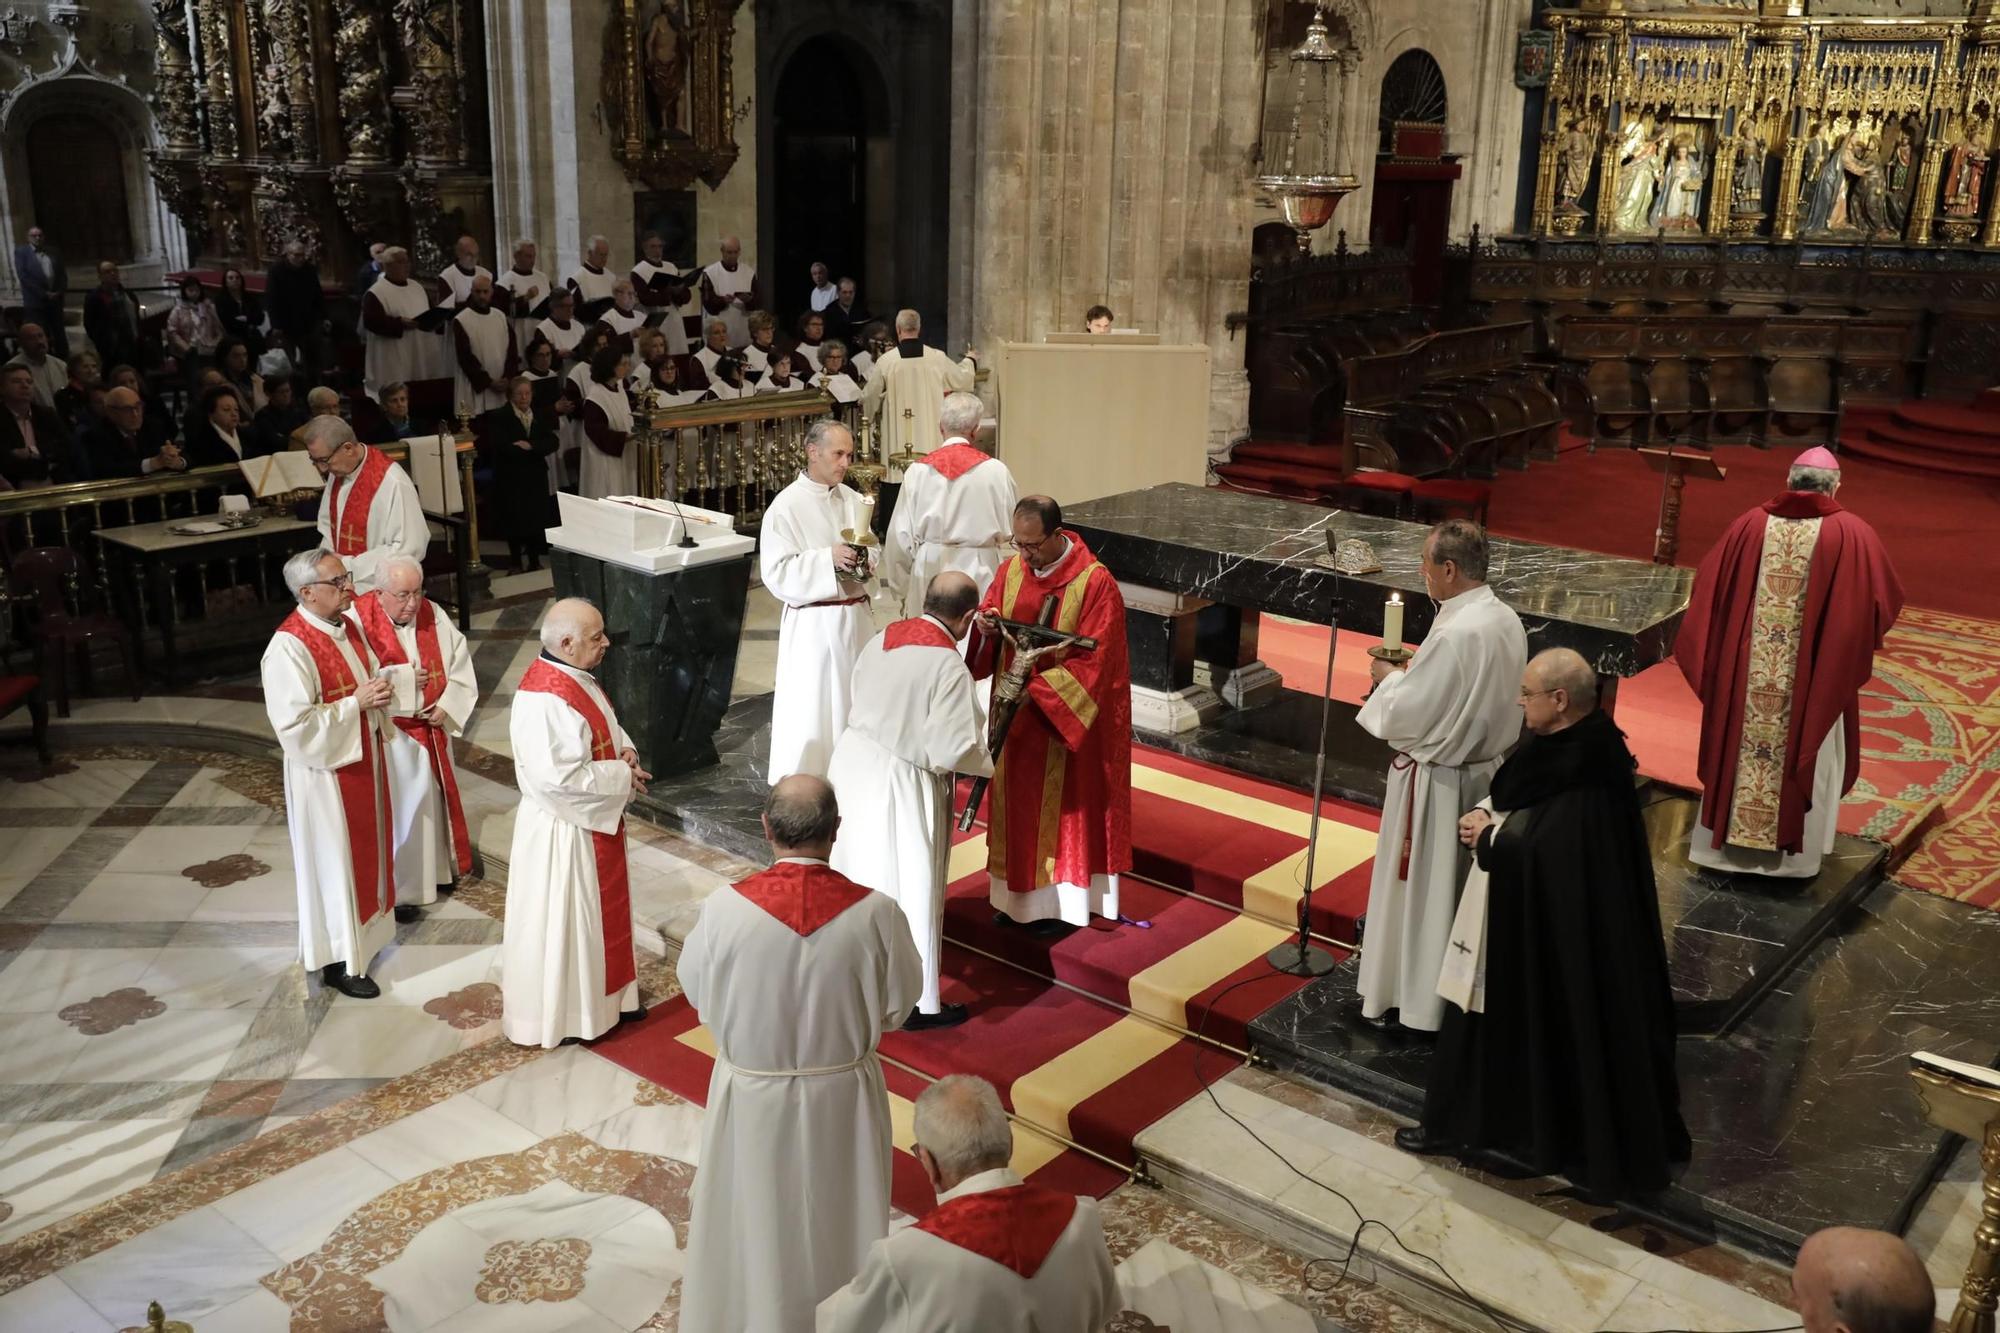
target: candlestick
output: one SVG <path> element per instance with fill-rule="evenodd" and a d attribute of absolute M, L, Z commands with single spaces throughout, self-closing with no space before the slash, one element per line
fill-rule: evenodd
<path fill-rule="evenodd" d="M 1384 646 L 1394 649 L 1400 649 L 1403 645 L 1404 606 L 1399 592 L 1394 592 L 1388 597 L 1384 611 L 1384 628 L 1382 637 Z"/>

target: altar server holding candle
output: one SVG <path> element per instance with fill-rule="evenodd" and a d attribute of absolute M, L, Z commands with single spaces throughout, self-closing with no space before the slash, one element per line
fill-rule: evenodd
<path fill-rule="evenodd" d="M 1520 619 L 1485 586 L 1488 558 L 1487 536 L 1478 525 L 1459 519 L 1438 523 L 1426 540 L 1421 567 L 1427 590 L 1440 605 L 1430 631 L 1408 664 L 1371 661 L 1375 688 L 1356 718 L 1360 726 L 1398 750 L 1390 769 L 1370 890 L 1358 983 L 1364 1019 L 1386 1025 L 1393 1014 L 1404 1028 L 1435 1033 L 1443 1015 L 1437 988 L 1467 861 L 1456 834 L 1459 817 L 1485 797 L 1499 761 L 1521 732 L 1516 693 L 1528 651 Z M 1401 602 L 1385 607 L 1385 629 L 1401 639 Z"/>

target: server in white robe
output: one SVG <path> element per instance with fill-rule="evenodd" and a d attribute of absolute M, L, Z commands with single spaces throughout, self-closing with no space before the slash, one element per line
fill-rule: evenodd
<path fill-rule="evenodd" d="M 608 699 L 592 675 L 609 646 L 601 615 L 587 600 L 563 598 L 549 607 L 540 632 L 544 650 L 521 680 L 510 712 L 510 740 L 520 796 L 510 853 L 502 959 L 503 1034 L 515 1044 L 555 1047 L 567 1039 L 592 1040 L 623 1019 L 644 1016 L 635 972 L 624 810 L 650 779 Z"/>
<path fill-rule="evenodd" d="M 1521 619 L 1485 586 L 1488 558 L 1487 536 L 1475 523 L 1451 519 L 1433 528 L 1422 554 L 1422 572 L 1429 595 L 1440 604 L 1431 629 L 1404 671 L 1373 660 L 1374 690 L 1357 715 L 1359 725 L 1397 750 L 1388 778 L 1368 902 L 1358 983 L 1364 1019 L 1382 1024 L 1393 1019 L 1407 1029 L 1435 1033 L 1444 1014 L 1437 988 L 1468 863 L 1457 832 L 1458 818 L 1486 797 L 1494 771 L 1521 733 L 1517 686 L 1528 654 Z"/>
<path fill-rule="evenodd" d="M 354 614 L 383 677 L 395 688 L 384 745 L 393 795 L 396 920 L 411 921 L 441 893 L 451 893 L 459 876 L 471 871 L 471 842 L 451 753 L 451 738 L 462 735 L 479 696 L 468 642 L 448 614 L 424 596 L 424 574 L 418 562 L 400 554 L 382 561 L 379 588 L 356 599 Z"/>
<path fill-rule="evenodd" d="M 634 420 L 625 382 L 630 372 L 630 358 L 615 348 L 606 345 L 591 358 L 590 381 L 583 400 L 581 414 L 583 438 L 580 461 L 579 494 L 591 498 L 636 494 L 638 483 L 638 450 L 631 438 Z"/>
<path fill-rule="evenodd" d="M 688 353 L 687 330 L 679 312 L 690 300 L 692 284 L 676 265 L 664 258 L 664 240 L 656 233 L 648 233 L 641 243 L 642 258 L 632 267 L 630 275 L 640 302 L 650 312 L 666 312 L 666 317 L 658 325 L 666 339 L 669 354 L 679 356 Z"/>
<path fill-rule="evenodd" d="M 284 564 L 283 579 L 299 606 L 281 625 L 262 657 L 261 676 L 267 715 L 282 748 L 286 807 L 297 893 L 301 958 L 306 970 L 318 970 L 327 985 L 353 998 L 374 998 L 381 991 L 366 974 L 374 957 L 393 937 L 392 817 L 389 778 L 384 756 L 385 712 L 393 697 L 393 684 L 376 676 L 376 664 L 357 625 L 346 615 L 353 601 L 353 583 L 338 556 L 318 548 L 295 555 Z"/>
<path fill-rule="evenodd" d="M 840 819 L 833 792 L 822 779 L 796 774 L 775 786 L 764 808 L 764 828 L 776 861 L 771 868 L 709 896 L 680 953 L 678 979 L 716 1047 L 695 1184 L 680 1319 L 682 1333 L 809 1330 L 816 1305 L 855 1275 L 870 1244 L 888 1231 L 892 1130 L 886 1088 L 875 1050 L 882 1033 L 899 1025 L 917 996 L 920 968 L 907 926 L 893 901 L 853 883 L 827 865 Z"/>
<path fill-rule="evenodd" d="M 465 306 L 449 321 L 452 340 L 455 401 L 460 410 L 469 410 L 476 416 L 506 403 L 506 383 L 520 371 L 519 349 L 515 341 L 511 321 L 492 304 L 494 281 L 482 275 L 472 283 Z"/>
<path fill-rule="evenodd" d="M 327 480 L 316 519 L 323 544 L 343 559 L 358 591 L 365 592 L 377 587 L 381 561 L 398 553 L 421 561 L 429 548 L 429 531 L 416 487 L 409 473 L 380 451 L 358 442 L 351 427 L 338 416 L 315 417 L 300 429 L 309 458 Z"/>
<path fill-rule="evenodd" d="M 587 323 L 594 321 L 594 312 L 586 311 L 585 306 L 611 297 L 616 278 L 608 269 L 610 247 L 608 239 L 602 235 L 594 235 L 587 241 L 581 265 L 568 276 L 567 285 L 575 296 L 577 317 Z"/>
<path fill-rule="evenodd" d="M 764 307 L 758 288 L 756 268 L 741 261 L 741 243 L 739 238 L 730 235 L 721 241 L 719 259 L 701 270 L 700 289 L 702 308 L 709 316 L 722 318 L 727 329 L 729 349 L 740 349 L 749 342 L 748 312 Z"/>
<path fill-rule="evenodd" d="M 438 277 L 441 288 L 440 304 L 455 310 L 464 308 L 469 302 L 472 286 L 476 279 L 483 276 L 491 280 L 492 274 L 480 261 L 480 247 L 478 241 L 470 235 L 462 235 L 454 247 L 454 262 L 441 270 Z"/>
<path fill-rule="evenodd" d="M 410 255 L 403 247 L 390 247 L 382 253 L 383 273 L 363 296 L 361 322 L 364 341 L 364 391 L 379 403 L 384 387 L 432 377 L 437 362 L 430 352 L 436 340 L 419 330 L 418 321 L 432 307 L 428 292 L 410 277 Z"/>
<path fill-rule="evenodd" d="M 1016 482 L 1004 462 L 978 449 L 971 441 L 985 412 L 981 399 L 966 391 L 946 395 L 937 423 L 943 442 L 906 471 L 885 542 L 882 565 L 883 587 L 912 615 L 931 579 L 942 571 L 955 570 L 971 576 L 982 596 L 1010 549 L 1013 509 L 1019 498 Z"/>
<path fill-rule="evenodd" d="M 586 326 L 573 315 L 576 300 L 574 292 L 566 287 L 551 293 L 548 299 L 550 315 L 534 324 L 534 335 L 548 342 L 554 350 L 558 361 L 567 360 L 586 334 Z"/>
<path fill-rule="evenodd" d="M 846 727 L 854 662 L 873 631 L 864 581 L 870 572 L 867 552 L 850 540 L 868 521 L 860 495 L 843 483 L 855 449 L 850 431 L 830 419 L 821 419 L 808 428 L 806 470 L 768 503 L 760 536 L 760 574 L 765 587 L 782 603 L 767 779 L 774 784 L 790 773 L 825 774 L 834 745 Z"/>
<path fill-rule="evenodd" d="M 537 267 L 538 249 L 534 241 L 523 238 L 515 243 L 512 268 L 495 276 L 496 303 L 502 306 L 513 327 L 517 347 L 524 352 L 532 340 L 541 316 L 534 314 L 552 294 L 552 281 Z"/>
<path fill-rule="evenodd" d="M 982 594 L 964 574 L 941 573 L 929 586 L 920 617 L 893 623 L 865 646 L 854 667 L 848 723 L 835 748 L 827 775 L 848 814 L 830 863 L 844 875 L 897 901 L 908 921 L 923 967 L 923 991 L 905 1026 L 913 1030 L 953 1026 L 966 1020 L 966 1005 L 941 1003 L 939 972 L 950 841 L 954 773 L 991 777 L 992 766 L 974 684 L 960 650 Z"/>
<path fill-rule="evenodd" d="M 946 394 L 972 390 L 976 376 L 975 355 L 971 352 L 955 363 L 943 352 L 920 342 L 921 322 L 916 311 L 905 309 L 896 316 L 897 345 L 876 359 L 860 398 L 863 417 L 877 419 L 876 439 L 887 455 L 907 450 L 928 451 L 939 438 L 938 416 Z"/>
<path fill-rule="evenodd" d="M 1012 1128 L 992 1084 L 972 1075 L 949 1075 L 928 1086 L 915 1101 L 913 1151 L 938 1196 L 938 1206 L 914 1224 L 874 1244 L 855 1280 L 822 1303 L 816 1313 L 816 1333 L 1096 1333 L 1120 1308 L 1117 1282 L 1096 1201 L 1027 1183 L 1010 1168 Z"/>

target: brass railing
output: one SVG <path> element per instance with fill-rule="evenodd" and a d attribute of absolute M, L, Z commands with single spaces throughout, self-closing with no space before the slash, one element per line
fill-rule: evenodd
<path fill-rule="evenodd" d="M 804 464 L 804 435 L 813 422 L 831 415 L 859 433 L 858 453 L 867 457 L 869 442 L 859 422 L 858 404 L 840 404 L 822 390 L 803 390 L 792 393 L 763 395 L 670 408 L 653 413 L 637 433 L 641 493 L 732 514 L 740 527 L 755 527 L 772 495 L 789 484 Z"/>

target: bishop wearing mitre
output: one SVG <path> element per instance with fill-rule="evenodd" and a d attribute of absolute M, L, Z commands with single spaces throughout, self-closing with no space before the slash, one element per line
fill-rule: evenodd
<path fill-rule="evenodd" d="M 592 675 L 610 646 L 599 610 L 583 599 L 568 598 L 552 603 L 541 628 L 542 653 L 523 675 L 511 709 L 510 736 L 520 800 L 511 847 L 502 952 L 503 1035 L 516 1044 L 554 1047 L 568 1040 L 592 1040 L 623 1019 L 644 1016 L 636 976 L 624 811 L 649 779 L 607 696 Z"/>
<path fill-rule="evenodd" d="M 941 444 L 905 471 L 898 502 L 891 515 L 882 564 L 883 584 L 909 615 L 917 615 L 931 579 L 947 569 L 967 574 L 983 596 L 1009 549 L 1013 511 L 1018 499 L 1017 484 L 1006 464 L 971 443 L 985 410 L 980 398 L 968 392 L 947 393 L 937 418 Z"/>
<path fill-rule="evenodd" d="M 494 280 L 482 272 L 471 283 L 465 304 L 450 321 L 456 406 L 477 416 L 507 403 L 506 382 L 520 372 L 521 363 L 510 319 L 493 304 Z"/>
<path fill-rule="evenodd" d="M 447 614 L 425 596 L 422 566 L 409 556 L 395 555 L 382 562 L 379 588 L 355 599 L 354 614 L 383 675 L 395 689 L 384 742 L 393 795 L 397 920 L 409 921 L 471 869 L 471 843 L 451 751 L 452 738 L 462 734 L 479 696 L 468 642 Z"/>
<path fill-rule="evenodd" d="M 415 484 L 408 473 L 379 450 L 358 441 L 351 426 L 336 415 L 311 419 L 301 430 L 309 459 L 327 480 L 317 519 L 323 545 L 342 558 L 358 591 L 369 591 L 378 585 L 380 563 L 391 555 L 405 555 L 421 561 L 429 547 L 429 531 Z"/>
<path fill-rule="evenodd" d="M 376 663 L 359 628 L 346 614 L 353 602 L 353 582 L 338 556 L 322 548 L 293 555 L 283 566 L 283 578 L 298 606 L 281 624 L 263 656 L 260 670 L 267 714 L 282 749 L 286 807 L 297 891 L 301 956 L 305 969 L 320 971 L 325 984 L 355 999 L 375 998 L 380 987 L 366 975 L 373 958 L 394 936 L 391 782 L 385 760 L 386 714 L 394 693 L 389 681 L 376 677 Z"/>
<path fill-rule="evenodd" d="M 864 418 L 878 421 L 876 440 L 886 442 L 887 453 L 928 451 L 939 438 L 939 412 L 946 393 L 972 390 L 976 373 L 974 353 L 955 363 L 943 352 L 921 342 L 921 320 L 916 310 L 904 309 L 895 318 L 897 345 L 878 359 L 859 397 Z"/>
<path fill-rule="evenodd" d="M 854 663 L 873 631 L 863 579 L 869 574 L 866 553 L 849 539 L 868 523 L 860 495 L 843 483 L 855 449 L 849 429 L 828 418 L 814 422 L 805 435 L 806 468 L 766 508 L 760 531 L 760 571 L 764 585 L 782 604 L 767 774 L 770 784 L 793 772 L 823 776 L 848 717 Z"/>

